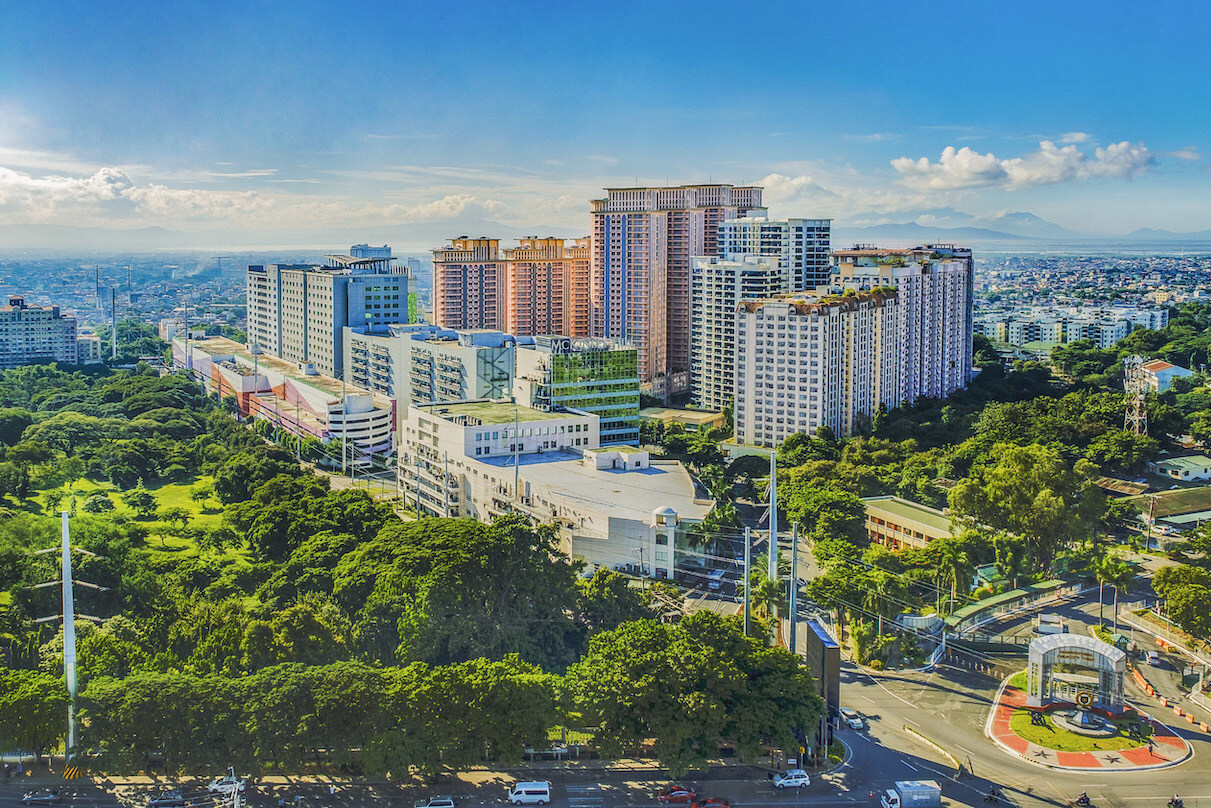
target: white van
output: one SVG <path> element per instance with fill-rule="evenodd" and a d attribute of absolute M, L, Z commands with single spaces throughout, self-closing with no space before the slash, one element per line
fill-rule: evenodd
<path fill-rule="evenodd" d="M 551 784 L 546 781 L 532 781 L 530 782 L 520 782 L 514 785 L 508 794 L 508 801 L 515 806 L 526 805 L 545 805 L 551 801 Z"/>

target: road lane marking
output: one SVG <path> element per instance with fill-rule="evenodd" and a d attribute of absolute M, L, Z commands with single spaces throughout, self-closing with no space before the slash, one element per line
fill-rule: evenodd
<path fill-rule="evenodd" d="M 906 760 L 901 760 L 901 763 L 906 766 L 907 766 L 914 771 L 918 771 L 917 767 L 913 766 L 910 762 L 909 764 Z"/>

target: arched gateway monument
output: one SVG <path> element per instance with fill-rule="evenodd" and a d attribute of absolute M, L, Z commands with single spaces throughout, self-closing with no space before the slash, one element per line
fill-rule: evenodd
<path fill-rule="evenodd" d="M 1083 709 L 1094 708 L 1113 714 L 1121 713 L 1124 708 L 1124 683 L 1127 656 L 1125 652 L 1090 636 L 1073 634 L 1057 634 L 1037 638 L 1030 643 L 1027 690 L 1027 706 L 1043 707 L 1056 702 L 1073 704 Z"/>

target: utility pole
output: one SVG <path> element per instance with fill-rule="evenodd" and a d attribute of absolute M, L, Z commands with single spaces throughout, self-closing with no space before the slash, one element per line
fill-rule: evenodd
<path fill-rule="evenodd" d="M 751 632 L 751 549 L 751 530 L 747 525 L 744 529 L 744 558 L 743 583 L 744 587 L 743 610 L 743 618 L 744 636 L 749 636 Z"/>
<path fill-rule="evenodd" d="M 776 450 L 770 456 L 769 517 L 770 532 L 768 570 L 768 577 L 775 582 L 778 578 L 778 526 L 776 480 Z"/>
<path fill-rule="evenodd" d="M 74 711 L 77 695 L 77 659 L 74 596 L 71 554 L 74 549 L 86 555 L 96 557 L 94 553 L 78 548 L 73 548 L 70 543 L 69 524 L 69 511 L 61 511 L 61 545 L 58 549 L 61 554 L 61 580 L 35 585 L 34 589 L 61 585 L 61 602 L 62 614 L 36 620 L 38 624 L 62 617 L 64 628 L 64 642 L 63 659 L 65 683 L 69 696 L 67 711 L 67 734 L 65 748 L 65 763 L 70 761 L 77 743 Z M 86 582 L 78 582 L 84 586 L 104 592 L 108 589 Z M 35 551 L 35 555 L 52 553 L 57 550 L 53 548 Z M 97 618 L 80 615 L 87 619 L 97 620 Z"/>
<path fill-rule="evenodd" d="M 798 578 L 797 573 L 799 549 L 798 540 L 798 528 L 797 523 L 792 523 L 791 565 L 789 607 L 789 618 L 790 622 L 789 633 L 789 649 L 792 654 L 797 654 L 798 592 Z"/>
<path fill-rule="evenodd" d="M 347 474 L 347 459 L 346 461 L 348 439 L 347 408 L 348 404 L 347 399 L 347 389 L 344 375 L 342 373 L 342 468 L 342 474 Z"/>

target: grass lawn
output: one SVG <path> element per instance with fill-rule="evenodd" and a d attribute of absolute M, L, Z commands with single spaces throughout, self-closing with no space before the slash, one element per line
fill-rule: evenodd
<path fill-rule="evenodd" d="M 1010 677 L 1009 685 L 1023 691 L 1025 691 L 1027 687 L 1027 678 L 1026 671 L 1022 671 Z"/>
<path fill-rule="evenodd" d="M 1146 722 L 1139 722 L 1144 735 L 1130 737 L 1123 735 L 1107 738 L 1092 738 L 1077 734 L 1058 727 L 1052 721 L 1050 715 L 1045 715 L 1045 726 L 1036 726 L 1031 723 L 1031 710 L 1019 709 L 1012 716 L 1010 726 L 1015 733 L 1030 742 L 1056 751 L 1077 752 L 1112 751 L 1139 747 L 1147 744 L 1147 739 L 1152 733 Z M 1132 720 L 1120 719 L 1113 722 L 1125 733 Z"/>
<path fill-rule="evenodd" d="M 199 552 L 194 541 L 175 535 L 177 525 L 139 516 L 121 501 L 122 491 L 109 483 L 83 478 L 74 483 L 73 492 L 79 506 L 90 496 L 99 491 L 107 494 L 115 506 L 114 513 L 120 513 L 151 531 L 146 541 L 147 549 L 181 558 L 196 556 Z M 190 499 L 190 491 L 197 483 L 213 483 L 213 477 L 200 476 L 192 481 L 181 483 L 163 483 L 147 488 L 156 498 L 158 508 L 180 507 L 193 514 L 188 526 L 198 528 L 214 528 L 222 524 L 222 510 L 216 499 L 211 499 L 202 504 Z M 248 563 L 244 549 L 227 548 L 220 556 L 225 560 Z M 44 491 L 40 491 L 31 499 L 42 513 L 47 513 Z M 59 508 L 69 507 L 70 499 L 64 499 Z M 159 533 L 161 527 L 166 528 L 167 533 Z"/>

